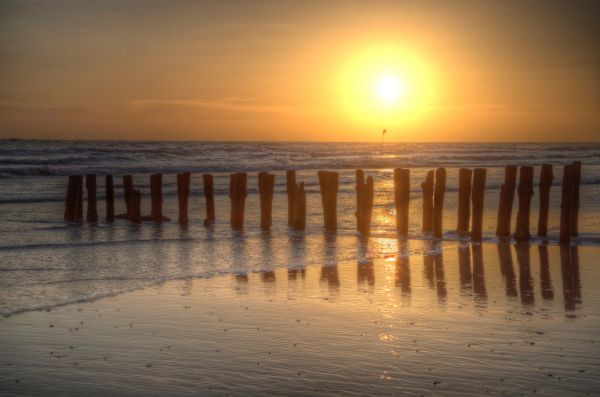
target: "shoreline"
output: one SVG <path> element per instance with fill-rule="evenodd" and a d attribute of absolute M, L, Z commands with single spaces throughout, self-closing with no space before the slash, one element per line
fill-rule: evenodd
<path fill-rule="evenodd" d="M 345 261 L 333 266 L 314 266 L 292 269 L 282 267 L 262 272 L 168 281 L 93 301 L 71 304 L 47 311 L 31 311 L 0 320 L 0 330 L 4 340 L 0 370 L 0 387 L 14 395 L 109 395 L 246 395 L 251 394 L 298 395 L 338 393 L 344 395 L 386 394 L 427 395 L 541 394 L 555 396 L 570 394 L 584 395 L 600 387 L 600 342 L 599 336 L 600 294 L 594 286 L 600 278 L 598 247 L 531 246 L 520 250 L 485 243 L 475 246 L 442 245 L 441 255 L 409 253 L 363 263 Z"/>

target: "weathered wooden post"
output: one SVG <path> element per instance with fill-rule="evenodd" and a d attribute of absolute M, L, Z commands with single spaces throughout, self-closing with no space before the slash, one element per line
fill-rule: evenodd
<path fill-rule="evenodd" d="M 374 191 L 373 183 L 373 179 L 370 175 L 365 183 L 364 179 L 364 172 L 361 170 L 356 170 L 356 200 L 357 204 L 356 206 L 357 230 L 363 235 L 368 236 L 370 232 L 371 219 L 372 215 Z"/>
<path fill-rule="evenodd" d="M 523 166 L 520 168 L 518 192 L 519 203 L 515 233 L 515 239 L 518 241 L 529 241 L 531 238 L 529 227 L 530 221 L 530 211 L 532 195 L 534 194 L 533 189 L 533 177 L 534 171 L 532 166 Z"/>
<path fill-rule="evenodd" d="M 434 171 L 428 171 L 425 180 L 421 185 L 423 193 L 423 203 L 422 226 L 422 232 L 432 232 L 433 228 L 433 214 L 434 204 L 433 200 L 434 188 Z"/>
<path fill-rule="evenodd" d="M 207 226 L 213 225 L 215 222 L 215 207 L 214 196 L 213 175 L 209 174 L 203 174 L 203 186 L 204 194 L 206 202 L 206 217 L 204 221 L 204 225 Z"/>
<path fill-rule="evenodd" d="M 258 175 L 258 183 L 260 199 L 261 227 L 262 230 L 267 231 L 271 229 L 272 223 L 272 206 L 274 190 L 275 175 L 267 172 L 260 172 Z"/>
<path fill-rule="evenodd" d="M 433 236 L 437 238 L 441 238 L 443 234 L 443 215 L 444 199 L 446 183 L 446 168 L 437 168 L 435 175 L 434 201 L 433 220 Z"/>
<path fill-rule="evenodd" d="M 141 193 L 139 190 L 135 189 L 131 192 L 131 216 L 130 218 L 133 223 L 141 223 L 142 219 L 141 212 Z"/>
<path fill-rule="evenodd" d="M 294 220 L 294 206 L 295 190 L 297 186 L 296 181 L 296 172 L 293 170 L 287 170 L 286 173 L 286 190 L 288 202 L 288 226 L 293 226 Z"/>
<path fill-rule="evenodd" d="M 180 225 L 187 225 L 189 221 L 188 214 L 188 200 L 190 192 L 190 186 L 191 172 L 185 172 L 177 174 L 177 182 L 179 211 L 178 220 Z"/>
<path fill-rule="evenodd" d="M 85 181 L 86 182 L 87 200 L 87 214 L 86 218 L 88 223 L 96 223 L 98 219 L 97 210 L 96 175 L 88 174 Z"/>
<path fill-rule="evenodd" d="M 83 176 L 78 174 L 75 178 L 75 221 L 82 221 L 83 217 Z"/>
<path fill-rule="evenodd" d="M 305 229 L 306 221 L 306 195 L 303 181 L 294 189 L 293 206 L 293 213 L 292 226 L 294 230 L 301 231 Z"/>
<path fill-rule="evenodd" d="M 472 212 L 471 239 L 474 241 L 481 242 L 482 240 L 483 212 L 484 214 L 484 198 L 486 178 L 486 174 L 487 172 L 485 168 L 475 168 L 473 174 L 472 199 Z"/>
<path fill-rule="evenodd" d="M 404 236 L 408 235 L 409 223 L 409 210 L 410 188 L 410 169 L 396 168 L 394 171 L 394 197 L 396 212 L 396 228 L 398 234 Z"/>
<path fill-rule="evenodd" d="M 124 175 L 122 178 L 123 182 L 124 194 L 124 199 L 126 207 L 126 213 L 119 216 L 121 218 L 131 219 L 132 209 L 132 200 L 134 187 L 133 184 L 133 179 L 131 175 Z"/>
<path fill-rule="evenodd" d="M 151 217 L 145 217 L 145 220 L 149 218 L 156 223 L 161 223 L 167 218 L 163 217 L 162 208 L 163 204 L 162 189 L 162 174 L 152 174 L 150 177 L 151 208 Z"/>
<path fill-rule="evenodd" d="M 472 175 L 473 173 L 471 169 L 461 168 L 459 171 L 459 181 L 458 204 L 457 234 L 466 235 L 469 231 L 470 215 L 471 208 L 470 207 L 472 187 Z"/>
<path fill-rule="evenodd" d="M 247 173 L 236 173 L 230 175 L 230 186 L 229 195 L 231 202 L 231 216 L 230 223 L 233 230 L 243 230 L 244 220 L 245 199 L 247 195 Z"/>
<path fill-rule="evenodd" d="M 63 216 L 64 221 L 68 222 L 74 219 L 72 202 L 74 195 L 74 179 L 73 175 L 68 177 L 67 191 L 65 197 L 65 202 Z"/>
<path fill-rule="evenodd" d="M 496 234 L 499 237 L 506 239 L 510 237 L 512 213 L 516 183 L 517 167 L 514 165 L 505 166 L 505 181 L 501 187 L 498 212 Z"/>
<path fill-rule="evenodd" d="M 549 204 L 550 192 L 553 179 L 552 164 L 542 164 L 539 185 L 539 205 L 538 228 L 538 236 L 547 236 L 547 228 L 549 209 Z"/>
<path fill-rule="evenodd" d="M 571 236 L 578 236 L 578 221 L 579 217 L 580 197 L 581 170 L 581 161 L 576 161 L 572 163 L 572 178 L 573 184 L 572 188 L 573 190 L 572 194 L 573 194 L 571 214 Z"/>
<path fill-rule="evenodd" d="M 560 244 L 569 245 L 572 234 L 571 230 L 572 226 L 572 212 L 573 190 L 573 165 L 565 165 L 564 167 L 562 185 L 561 209 L 560 222 Z"/>
<path fill-rule="evenodd" d="M 65 222 L 72 222 L 74 219 L 74 214 L 75 210 L 74 199 L 75 195 L 74 188 L 75 183 L 74 180 L 74 176 L 69 176 L 68 179 L 67 191 L 66 193 L 65 200 L 64 215 L 63 217 Z"/>
<path fill-rule="evenodd" d="M 106 204 L 106 223 L 110 223 L 114 222 L 115 217 L 114 200 L 114 192 L 113 175 L 105 175 L 105 182 Z"/>
<path fill-rule="evenodd" d="M 337 232 L 337 196 L 339 181 L 339 173 L 331 171 L 318 171 L 318 176 L 319 180 L 322 203 L 324 218 L 324 226 L 326 231 L 331 232 Z"/>

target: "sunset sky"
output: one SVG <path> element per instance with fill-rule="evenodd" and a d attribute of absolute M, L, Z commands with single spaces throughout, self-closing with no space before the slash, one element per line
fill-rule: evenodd
<path fill-rule="evenodd" d="M 0 138 L 121 139 L 167 140 L 295 140 L 375 141 L 386 127 L 389 141 L 600 141 L 600 1 L 270 1 L 0 1 Z"/>

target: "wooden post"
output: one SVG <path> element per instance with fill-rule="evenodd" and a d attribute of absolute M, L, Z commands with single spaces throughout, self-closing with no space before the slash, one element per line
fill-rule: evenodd
<path fill-rule="evenodd" d="M 272 206 L 274 190 L 275 175 L 267 172 L 260 172 L 258 175 L 258 183 L 260 199 L 261 227 L 262 230 L 267 231 L 271 229 L 272 223 Z"/>
<path fill-rule="evenodd" d="M 486 174 L 487 172 L 485 168 L 475 168 L 473 173 L 472 200 L 472 212 L 471 239 L 474 241 L 481 242 L 482 240 L 483 212 L 484 214 L 484 198 L 486 178 Z"/>
<path fill-rule="evenodd" d="M 177 180 L 179 212 L 178 220 L 180 225 L 187 225 L 189 221 L 188 214 L 188 200 L 190 192 L 190 186 L 191 172 L 185 172 L 177 174 Z"/>
<path fill-rule="evenodd" d="M 207 226 L 213 225 L 215 222 L 215 209 L 214 194 L 213 179 L 213 175 L 209 174 L 203 174 L 203 186 L 204 194 L 206 202 L 206 217 L 204 221 L 204 225 Z"/>
<path fill-rule="evenodd" d="M 319 180 L 322 203 L 324 218 L 324 226 L 326 231 L 333 232 L 337 232 L 337 196 L 339 181 L 339 173 L 330 171 L 318 171 L 318 176 Z"/>
<path fill-rule="evenodd" d="M 444 200 L 446 181 L 446 168 L 439 168 L 436 170 L 435 177 L 434 203 L 433 218 L 433 236 L 437 238 L 441 238 L 443 234 L 443 212 Z"/>
<path fill-rule="evenodd" d="M 88 174 L 86 177 L 86 181 L 87 199 L 88 203 L 87 208 L 87 214 L 86 218 L 88 223 L 96 223 L 98 219 L 97 210 L 96 179 L 96 175 Z"/>
<path fill-rule="evenodd" d="M 142 219 L 141 212 L 141 193 L 139 190 L 135 189 L 132 191 L 131 198 L 131 216 L 130 218 L 132 222 L 137 223 L 141 223 Z"/>
<path fill-rule="evenodd" d="M 549 209 L 549 205 L 550 191 L 553 179 L 552 164 L 542 164 L 539 185 L 539 205 L 538 228 L 538 236 L 547 236 L 547 228 Z"/>
<path fill-rule="evenodd" d="M 131 219 L 132 209 L 132 200 L 134 187 L 133 186 L 133 180 L 131 175 L 124 175 L 123 177 L 124 199 L 126 207 L 126 213 L 119 216 L 127 219 Z"/>
<path fill-rule="evenodd" d="M 105 175 L 105 182 L 106 204 L 106 223 L 110 223 L 114 222 L 115 217 L 114 202 L 114 192 L 113 175 Z"/>
<path fill-rule="evenodd" d="M 74 199 L 75 195 L 74 188 L 75 184 L 74 180 L 74 176 L 69 176 L 68 179 L 67 191 L 66 193 L 65 200 L 64 215 L 63 217 L 65 222 L 70 222 L 74 221 L 74 214 L 75 210 Z"/>
<path fill-rule="evenodd" d="M 81 222 L 83 218 L 83 176 L 79 175 L 75 177 L 75 221 Z"/>
<path fill-rule="evenodd" d="M 292 200 L 293 204 L 293 213 L 292 226 L 294 230 L 301 231 L 305 229 L 306 221 L 306 195 L 304 186 L 304 182 L 302 182 L 294 188 L 294 196 Z"/>
<path fill-rule="evenodd" d="M 229 195 L 231 202 L 231 216 L 230 223 L 233 230 L 243 230 L 244 220 L 245 199 L 247 195 L 247 173 L 236 173 L 230 175 L 230 186 Z"/>
<path fill-rule="evenodd" d="M 565 165 L 564 167 L 562 185 L 561 209 L 560 222 L 560 244 L 569 245 L 572 234 L 571 230 L 572 226 L 572 211 L 573 189 L 573 165 Z"/>
<path fill-rule="evenodd" d="M 517 221 L 515 233 L 515 239 L 518 241 L 529 241 L 531 238 L 529 227 L 530 221 L 530 212 L 531 200 L 533 193 L 533 177 L 534 171 L 532 166 L 522 166 L 520 169 L 518 193 L 519 205 L 517 215 Z"/>
<path fill-rule="evenodd" d="M 154 221 L 156 223 L 161 223 L 167 219 L 163 216 L 162 209 L 163 204 L 162 189 L 162 174 L 152 174 L 150 177 L 151 208 L 151 217 L 145 217 L 146 219 Z"/>
<path fill-rule="evenodd" d="M 425 181 L 421 185 L 423 193 L 423 206 L 422 229 L 423 232 L 431 232 L 433 229 L 433 211 L 434 205 L 433 201 L 434 187 L 434 171 L 428 171 L 426 177 Z"/>
<path fill-rule="evenodd" d="M 516 184 L 517 167 L 514 165 L 505 166 L 505 179 L 504 184 L 501 186 L 497 221 L 496 236 L 503 238 L 509 238 L 510 236 L 512 215 L 512 210 L 514 199 L 514 195 Z"/>
<path fill-rule="evenodd" d="M 573 198 L 572 198 L 571 221 L 571 236 L 578 236 L 578 221 L 579 217 L 580 197 L 581 170 L 581 161 L 576 161 L 572 163 L 572 174 L 573 180 L 572 192 Z"/>
<path fill-rule="evenodd" d="M 365 236 L 368 236 L 370 232 L 374 192 L 373 179 L 370 175 L 365 183 L 364 178 L 364 172 L 361 170 L 356 170 L 356 201 L 357 203 L 356 208 L 357 228 L 358 232 Z"/>
<path fill-rule="evenodd" d="M 409 214 L 410 182 L 410 169 L 395 168 L 394 171 L 394 197 L 396 212 L 396 225 L 397 233 L 404 236 L 408 235 L 409 223 Z"/>
<path fill-rule="evenodd" d="M 472 190 L 472 175 L 473 173 L 471 169 L 461 168 L 459 171 L 459 181 L 458 206 L 457 233 L 463 235 L 469 232 L 471 194 Z"/>
<path fill-rule="evenodd" d="M 286 188 L 288 203 L 288 226 L 293 226 L 294 220 L 294 204 L 295 190 L 297 186 L 296 181 L 296 172 L 293 170 L 287 170 L 286 173 Z"/>

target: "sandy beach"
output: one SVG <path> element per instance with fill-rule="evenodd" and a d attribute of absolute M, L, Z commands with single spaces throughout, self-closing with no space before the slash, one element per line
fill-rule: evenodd
<path fill-rule="evenodd" d="M 327 267 L 277 268 L 272 271 L 168 281 L 115 296 L 11 316 L 0 320 L 1 395 L 159 395 L 441 395 L 592 395 L 600 386 L 600 294 L 594 286 L 600 279 L 598 247 L 516 246 L 491 244 L 475 245 L 453 242 L 444 244 L 437 254 L 431 254 L 431 242 L 422 242 L 422 254 L 399 255 L 364 263 L 346 262 Z"/>

